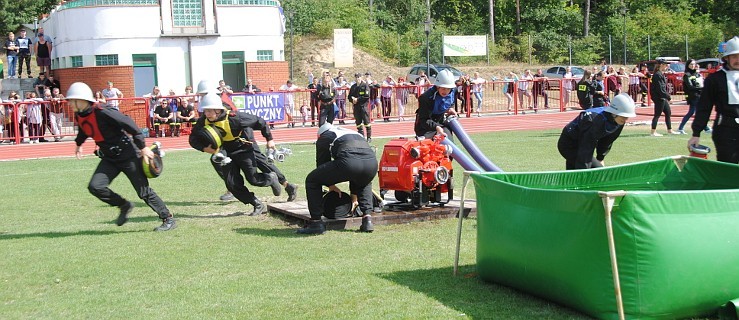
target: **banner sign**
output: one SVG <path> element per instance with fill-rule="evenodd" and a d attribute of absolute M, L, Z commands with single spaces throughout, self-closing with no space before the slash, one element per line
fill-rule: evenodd
<path fill-rule="evenodd" d="M 336 68 L 343 67 L 349 68 L 353 67 L 353 38 L 352 29 L 334 29 L 334 65 Z"/>
<path fill-rule="evenodd" d="M 245 94 L 247 93 L 238 94 L 238 93 L 231 96 L 234 105 L 239 112 L 243 112 L 255 115 L 263 118 L 267 121 L 281 121 L 285 119 L 285 111 L 284 107 L 286 98 L 285 95 L 292 95 L 292 93 L 266 92 L 268 93 Z"/>
<path fill-rule="evenodd" d="M 487 35 L 481 36 L 443 36 L 443 56 L 487 56 Z"/>

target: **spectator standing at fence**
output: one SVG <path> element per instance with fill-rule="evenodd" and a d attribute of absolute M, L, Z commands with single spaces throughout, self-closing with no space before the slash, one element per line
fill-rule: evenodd
<path fill-rule="evenodd" d="M 120 173 L 124 173 L 136 191 L 139 198 L 157 213 L 163 223 L 153 231 L 167 231 L 175 228 L 176 224 L 172 214 L 161 199 L 149 185 L 148 179 L 144 173 L 142 165 L 147 165 L 154 157 L 153 151 L 147 146 L 142 133 L 132 119 L 122 114 L 116 109 L 99 106 L 93 97 L 91 89 L 85 83 L 77 82 L 71 85 L 67 93 L 67 100 L 74 111 L 80 129 L 75 139 L 76 147 L 75 154 L 78 159 L 82 158 L 83 151 L 82 144 L 90 137 L 94 139 L 98 149 L 96 153 L 101 159 L 97 166 L 88 186 L 90 193 L 107 204 L 119 208 L 119 215 L 115 223 L 120 226 L 128 222 L 128 216 L 134 208 L 134 204 L 113 191 L 108 187 Z"/>
<path fill-rule="evenodd" d="M 120 101 L 118 99 L 123 99 L 123 93 L 118 89 L 113 86 L 114 85 L 112 81 L 107 81 L 107 87 L 101 91 L 107 102 L 107 105 L 119 111 L 119 105 Z"/>
<path fill-rule="evenodd" d="M 426 71 L 420 71 L 415 83 L 417 85 L 417 89 L 416 91 L 417 97 L 420 97 L 425 91 L 428 87 L 429 80 L 425 72 Z"/>
<path fill-rule="evenodd" d="M 628 93 L 632 98 L 633 100 L 638 101 L 638 97 L 640 92 L 640 79 L 642 75 L 639 71 L 637 66 L 634 66 L 631 71 L 628 75 L 629 81 Z"/>
<path fill-rule="evenodd" d="M 8 77 L 10 79 L 16 78 L 16 66 L 18 58 L 19 50 L 20 45 L 13 32 L 8 32 L 8 38 L 4 44 L 4 49 L 6 50 Z"/>
<path fill-rule="evenodd" d="M 18 132 L 15 130 L 17 122 L 18 123 L 20 134 L 23 138 L 23 131 L 22 124 L 20 120 L 22 112 L 21 110 L 21 106 L 18 106 L 17 112 L 16 114 L 13 106 L 5 106 L 4 109 L 5 121 L 4 123 L 6 135 L 12 140 L 9 140 L 11 144 L 15 144 L 14 138 L 17 137 Z M 11 103 L 17 106 L 17 103 L 22 101 L 20 97 L 16 91 L 10 91 L 8 98 L 5 102 Z"/>
<path fill-rule="evenodd" d="M 371 126 L 369 108 L 370 92 L 370 88 L 367 82 L 360 73 L 355 73 L 355 84 L 350 89 L 349 94 L 349 98 L 353 105 L 353 112 L 358 133 L 365 137 L 369 143 L 371 140 Z"/>
<path fill-rule="evenodd" d="M 480 117 L 482 109 L 483 99 L 484 84 L 487 83 L 485 79 L 479 76 L 479 72 L 473 72 L 473 78 L 469 80 L 471 84 L 471 92 L 475 97 L 478 103 L 476 108 L 477 116 Z"/>
<path fill-rule="evenodd" d="M 595 94 L 596 89 L 594 84 L 594 80 L 591 79 L 591 73 L 589 70 L 585 70 L 583 76 L 577 84 L 577 94 L 579 102 L 581 109 L 585 110 L 589 109 L 593 107 L 593 98 Z"/>
<path fill-rule="evenodd" d="M 248 77 L 247 82 L 242 91 L 246 93 L 251 94 L 259 93 L 263 90 L 259 89 L 256 85 L 254 85 L 251 78 L 249 78 Z"/>
<path fill-rule="evenodd" d="M 42 104 L 43 99 L 39 98 L 38 97 L 35 92 L 29 92 L 27 99 L 23 101 L 27 103 L 26 106 L 27 109 L 26 116 L 28 124 L 29 139 L 31 144 L 35 143 L 39 143 L 39 138 L 42 137 L 41 132 L 41 128 L 43 123 L 43 119 Z"/>
<path fill-rule="evenodd" d="M 340 76 L 335 79 L 337 84 L 336 97 L 336 102 L 338 109 L 338 113 L 337 117 L 339 120 L 339 124 L 345 124 L 346 112 L 346 101 L 348 93 L 350 86 L 345 79 L 343 75 L 343 71 L 340 71 Z"/>
<path fill-rule="evenodd" d="M 456 91 L 454 105 L 454 109 L 456 113 L 467 113 L 469 109 L 468 107 L 471 103 L 470 99 L 469 94 L 468 96 L 470 85 L 469 77 L 465 75 L 461 75 L 455 82 L 456 87 Z M 457 107 L 461 104 L 461 108 Z"/>
<path fill-rule="evenodd" d="M 603 71 L 599 71 L 599 72 L 595 74 L 593 82 L 595 89 L 593 92 L 593 108 L 602 107 L 606 105 L 606 95 L 605 82 L 604 77 L 605 79 L 605 74 Z"/>
<path fill-rule="evenodd" d="M 46 77 L 45 73 L 41 72 L 34 82 L 33 85 L 36 92 L 36 97 L 43 100 L 45 90 L 49 89 L 51 84 Z M 37 142 L 48 142 L 44 137 L 46 132 L 46 128 L 49 127 L 49 113 L 47 104 L 41 104 L 42 120 L 42 124 L 40 130 L 37 134 L 42 137 Z"/>
<path fill-rule="evenodd" d="M 42 138 L 38 141 L 44 142 L 48 142 L 44 137 L 48 128 L 55 140 L 59 137 L 59 133 L 56 128 L 52 122 L 51 118 L 52 98 L 52 92 L 49 86 L 44 91 L 44 95 L 40 98 L 45 102 L 42 106 L 42 113 L 43 121 L 41 130 L 41 134 Z"/>
<path fill-rule="evenodd" d="M 104 105 L 107 104 L 107 100 L 102 92 L 103 91 L 96 91 L 94 95 L 95 100 L 99 103 L 104 104 Z"/>
<path fill-rule="evenodd" d="M 507 111 L 509 115 L 512 110 L 511 105 L 513 101 L 513 96 L 515 93 L 515 83 L 519 80 L 518 76 L 515 72 L 511 71 L 504 79 L 504 83 L 503 92 L 507 99 Z"/>
<path fill-rule="evenodd" d="M 654 106 L 654 115 L 651 124 L 651 136 L 658 137 L 662 135 L 656 131 L 657 125 L 660 117 L 664 112 L 665 118 L 665 123 L 669 134 L 675 134 L 677 133 L 672 131 L 671 116 L 671 110 L 670 106 L 671 96 L 667 89 L 666 79 L 664 73 L 667 68 L 669 63 L 662 59 L 658 59 L 657 63 L 655 66 L 655 71 L 651 79 L 650 93 Z"/>
<path fill-rule="evenodd" d="M 698 70 L 698 63 L 693 59 L 686 60 L 685 71 L 683 78 L 683 88 L 686 95 L 686 101 L 689 107 L 688 111 L 682 119 L 678 128 L 677 133 L 681 134 L 685 134 L 687 133 L 683 130 L 687 122 L 694 114 L 699 100 L 700 100 L 701 95 L 704 84 L 704 80 L 701 74 Z M 710 127 L 706 126 L 703 130 L 709 134 L 711 131 Z"/>
<path fill-rule="evenodd" d="M 287 80 L 286 83 L 279 88 L 280 91 L 285 91 L 284 98 L 284 107 L 285 113 L 288 123 L 288 127 L 295 127 L 295 123 L 292 116 L 294 112 L 295 108 L 295 100 L 294 95 L 292 92 L 300 89 L 296 84 L 295 86 L 291 80 Z"/>
<path fill-rule="evenodd" d="M 334 120 L 334 101 L 336 94 L 336 90 L 333 79 L 331 78 L 330 74 L 324 74 L 322 81 L 317 87 L 318 97 L 320 103 L 319 122 L 319 126 L 327 122 L 332 124 Z"/>
<path fill-rule="evenodd" d="M 563 76 L 562 86 L 563 94 L 562 92 L 563 98 L 563 105 L 566 109 L 570 101 L 573 86 L 576 82 L 573 78 L 573 74 L 570 66 L 567 66 L 565 74 Z"/>
<path fill-rule="evenodd" d="M 34 46 L 34 51 L 36 55 L 36 61 L 41 73 L 42 72 L 49 73 L 51 70 L 51 54 L 53 46 L 50 38 L 44 35 L 44 29 L 40 27 Z"/>
<path fill-rule="evenodd" d="M 55 137 L 54 141 L 58 142 L 62 140 L 62 133 L 64 116 L 64 112 L 62 100 L 65 98 L 60 92 L 60 88 L 53 88 L 51 92 L 51 101 L 50 106 L 49 121 L 51 125 L 53 134 L 55 131 Z"/>
<path fill-rule="evenodd" d="M 381 118 L 381 107 L 380 90 L 381 84 L 374 80 L 370 72 L 365 72 L 365 79 L 370 89 L 370 115 L 374 115 L 373 114 L 377 108 L 376 114 L 376 118 Z M 370 120 L 374 122 L 374 119 Z"/>
<path fill-rule="evenodd" d="M 23 29 L 20 31 L 20 35 L 17 39 L 19 45 L 18 58 L 19 56 L 18 69 L 18 78 L 21 78 L 23 71 L 23 65 L 25 61 L 26 68 L 27 78 L 32 78 L 31 73 L 30 63 L 31 55 L 31 49 L 33 46 L 33 41 L 26 36 L 26 31 L 27 30 Z"/>
<path fill-rule="evenodd" d="M 739 163 L 739 121 L 737 123 L 739 106 L 739 37 L 736 36 L 726 42 L 726 46 L 722 58 L 724 64 L 719 70 L 711 74 L 706 78 L 696 110 L 695 118 L 691 126 L 692 130 L 692 137 L 688 140 L 688 145 L 699 145 L 701 131 L 705 129 L 715 106 L 717 116 L 714 124 L 712 137 L 717 153 L 716 157 L 718 161 L 733 163 Z"/>
<path fill-rule="evenodd" d="M 403 77 L 399 77 L 395 89 L 395 95 L 397 108 L 399 117 L 398 121 L 404 121 L 405 107 L 407 103 L 409 94 L 408 88 L 408 84 Z"/>
<path fill-rule="evenodd" d="M 318 86 L 318 81 L 320 80 L 316 77 L 312 78 L 312 82 L 308 85 L 307 89 L 312 90 L 310 94 L 310 117 L 312 121 L 311 126 L 315 126 L 315 117 L 316 111 L 318 107 L 318 91 L 316 90 Z"/>
<path fill-rule="evenodd" d="M 391 75 L 387 75 L 386 79 L 382 81 L 380 94 L 381 98 L 382 112 L 384 122 L 390 122 L 390 118 L 392 111 L 392 95 L 393 87 L 397 85 L 397 84 L 394 80 Z"/>
<path fill-rule="evenodd" d="M 545 109 L 549 109 L 548 98 L 548 94 L 546 90 L 548 86 L 548 82 L 546 76 L 543 75 L 542 69 L 537 69 L 537 74 L 533 75 L 534 81 L 533 85 L 534 97 L 534 111 L 536 112 L 538 109 L 538 96 L 542 96 L 544 99 Z"/>
<path fill-rule="evenodd" d="M 526 69 L 521 77 L 518 83 L 518 88 L 519 102 L 521 105 L 521 110 L 524 115 L 526 109 L 523 105 L 523 96 L 527 96 L 528 103 L 527 107 L 529 109 L 533 108 L 531 104 L 532 96 L 528 89 L 529 85 L 533 82 L 533 77 L 530 70 Z"/>

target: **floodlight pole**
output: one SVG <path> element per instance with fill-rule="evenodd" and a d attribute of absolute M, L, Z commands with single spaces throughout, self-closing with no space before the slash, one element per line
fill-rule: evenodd
<path fill-rule="evenodd" d="M 427 60 L 426 69 L 426 73 L 427 77 L 429 76 L 430 72 L 430 46 L 429 42 L 430 26 L 431 22 L 429 17 L 424 23 L 424 28 L 426 39 L 426 56 Z"/>
<path fill-rule="evenodd" d="M 287 12 L 288 16 L 290 25 L 289 24 L 290 31 L 289 29 L 290 35 L 290 70 L 289 78 L 291 81 L 294 80 L 294 66 L 294 59 L 293 61 L 294 56 L 293 33 L 293 14 L 292 10 Z"/>

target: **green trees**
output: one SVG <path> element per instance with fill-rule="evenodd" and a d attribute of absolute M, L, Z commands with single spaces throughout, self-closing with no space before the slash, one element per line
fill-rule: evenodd
<path fill-rule="evenodd" d="M 431 62 L 441 62 L 441 35 L 478 35 L 490 33 L 490 13 L 494 14 L 495 43 L 489 48 L 494 60 L 507 60 L 527 62 L 531 51 L 533 63 L 570 63 L 570 48 L 572 52 L 572 64 L 592 64 L 603 58 L 612 59 L 614 63 L 623 63 L 624 29 L 626 33 L 626 63 L 634 64 L 640 60 L 660 56 L 699 57 L 718 56 L 717 44 L 739 33 L 739 9 L 733 0 L 498 0 L 430 0 L 433 25 L 431 36 Z M 425 39 L 423 22 L 427 13 L 426 0 L 284 0 L 283 7 L 296 13 L 296 34 L 316 34 L 329 37 L 332 27 L 354 28 L 356 45 L 372 52 L 379 53 L 403 66 L 425 60 Z M 453 62 L 475 60 L 476 58 L 447 58 Z M 517 23 L 517 12 L 520 13 L 520 27 Z"/>

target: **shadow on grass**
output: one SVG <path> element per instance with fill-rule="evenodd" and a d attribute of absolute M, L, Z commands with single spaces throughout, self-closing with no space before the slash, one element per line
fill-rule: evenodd
<path fill-rule="evenodd" d="M 25 238 L 58 238 L 74 236 L 86 236 L 90 235 L 99 236 L 139 232 L 145 232 L 145 230 L 112 231 L 110 230 L 82 230 L 84 231 L 70 232 L 46 232 L 38 233 L 16 234 L 4 234 L 0 233 L 0 240 L 24 239 Z"/>
<path fill-rule="evenodd" d="M 233 229 L 236 233 L 243 234 L 259 236 L 267 237 L 290 238 L 296 238 L 309 236 L 311 235 L 301 235 L 296 233 L 296 229 L 290 228 L 281 228 L 267 229 L 255 228 L 244 227 L 240 228 L 235 228 Z"/>
<path fill-rule="evenodd" d="M 451 267 L 446 268 L 411 270 L 376 275 L 381 278 L 406 287 L 436 300 L 448 307 L 458 311 L 473 319 L 590 319 L 589 317 L 551 302 L 497 284 L 484 282 L 476 274 L 475 265 L 460 266 L 460 273 L 455 278 L 452 274 L 453 270 Z"/>

